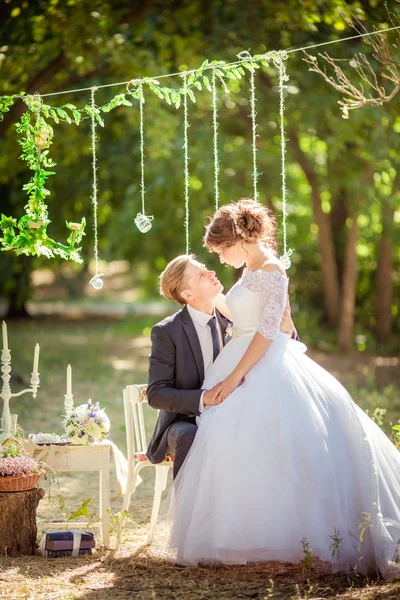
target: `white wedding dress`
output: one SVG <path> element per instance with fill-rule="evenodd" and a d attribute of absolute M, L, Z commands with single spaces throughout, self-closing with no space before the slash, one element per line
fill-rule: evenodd
<path fill-rule="evenodd" d="M 381 430 L 355 403 L 336 379 L 305 355 L 305 346 L 278 331 L 287 295 L 288 280 L 281 272 L 250 271 L 245 269 L 243 276 L 227 295 L 227 304 L 233 318 L 233 340 L 225 346 L 207 373 L 204 387 L 209 389 L 229 375 L 245 353 L 256 331 L 273 341 L 266 353 L 247 375 L 244 382 L 222 404 L 204 410 L 192 448 L 173 486 L 162 522 L 168 536 L 168 549 L 179 563 L 193 565 L 204 563 L 242 564 L 265 561 L 298 561 L 304 557 L 302 541 L 308 543 L 314 557 L 331 562 L 334 570 L 357 567 L 358 572 L 378 569 L 383 577 L 390 580 L 400 572 L 397 562 L 400 539 L 400 453 Z"/>

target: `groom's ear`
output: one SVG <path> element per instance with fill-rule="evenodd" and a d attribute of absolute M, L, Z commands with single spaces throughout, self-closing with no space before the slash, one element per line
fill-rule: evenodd
<path fill-rule="evenodd" d="M 181 292 L 181 296 L 186 302 L 189 300 L 193 299 L 193 295 L 191 291 L 189 290 L 184 290 Z"/>

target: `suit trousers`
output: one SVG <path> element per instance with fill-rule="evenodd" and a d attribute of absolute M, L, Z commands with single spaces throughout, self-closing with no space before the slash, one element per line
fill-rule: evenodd
<path fill-rule="evenodd" d="M 174 456 L 173 477 L 175 479 L 191 447 L 197 430 L 197 426 L 195 423 L 182 420 L 174 423 L 169 427 L 166 440 L 166 453 Z"/>

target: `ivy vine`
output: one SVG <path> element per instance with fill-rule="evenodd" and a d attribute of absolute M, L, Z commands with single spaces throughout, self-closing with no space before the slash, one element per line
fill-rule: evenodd
<path fill-rule="evenodd" d="M 3 233 L 2 242 L 2 250 L 12 250 L 18 255 L 22 254 L 51 257 L 59 256 L 65 260 L 72 260 L 76 262 L 82 262 L 80 255 L 80 248 L 74 247 L 81 242 L 86 222 L 84 217 L 80 223 L 67 223 L 67 227 L 71 232 L 67 240 L 67 245 L 56 242 L 47 235 L 47 227 L 50 222 L 48 215 L 46 200 L 50 193 L 45 186 L 47 178 L 55 172 L 51 170 L 56 164 L 49 156 L 49 147 L 51 146 L 54 133 L 52 128 L 42 116 L 41 98 L 37 96 L 31 97 L 25 96 L 24 100 L 28 104 L 28 109 L 17 124 L 17 131 L 20 136 L 18 141 L 22 147 L 21 157 L 34 173 L 28 183 L 22 187 L 28 196 L 28 201 L 25 207 L 25 215 L 18 220 L 1 214 L 0 227 Z M 32 125 L 32 116 L 35 122 Z"/>

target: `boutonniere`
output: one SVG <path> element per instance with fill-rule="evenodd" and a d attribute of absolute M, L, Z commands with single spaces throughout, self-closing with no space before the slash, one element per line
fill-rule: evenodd
<path fill-rule="evenodd" d="M 232 335 L 232 329 L 230 325 L 228 325 L 225 331 L 225 338 L 231 337 Z"/>

